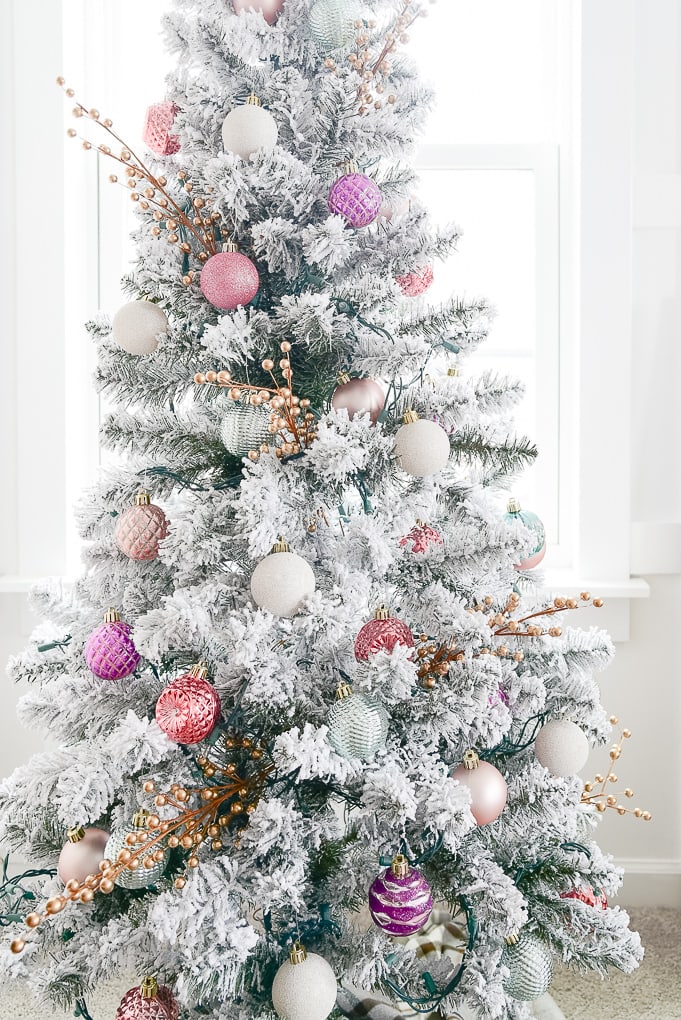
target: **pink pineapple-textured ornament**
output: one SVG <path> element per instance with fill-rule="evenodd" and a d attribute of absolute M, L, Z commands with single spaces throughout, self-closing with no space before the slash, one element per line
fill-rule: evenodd
<path fill-rule="evenodd" d="M 341 373 L 338 378 L 338 384 L 332 395 L 331 402 L 333 408 L 337 410 L 345 409 L 351 421 L 358 413 L 368 413 L 372 423 L 376 423 L 385 403 L 385 395 L 381 387 L 371 378 L 352 378 L 346 373 Z"/>
<path fill-rule="evenodd" d="M 418 519 L 415 525 L 405 537 L 401 538 L 399 544 L 401 548 L 410 545 L 412 553 L 424 553 L 433 545 L 443 545 L 443 538 L 437 530 Z"/>
<path fill-rule="evenodd" d="M 65 884 L 69 881 L 74 880 L 80 884 L 84 882 L 88 875 L 96 874 L 99 870 L 100 863 L 105 856 L 104 851 L 109 838 L 109 832 L 96 828 L 84 828 L 80 826 L 67 831 L 67 840 L 60 853 L 57 866 L 57 873 L 61 881 Z"/>
<path fill-rule="evenodd" d="M 354 648 L 355 657 L 359 661 L 366 661 L 374 654 L 382 650 L 389 652 L 398 644 L 408 647 L 414 647 L 413 634 L 408 626 L 398 619 L 392 616 L 388 607 L 381 605 L 376 609 L 374 617 L 362 627 L 356 638 Z"/>
<path fill-rule="evenodd" d="M 171 990 L 165 986 L 159 986 L 155 978 L 151 977 L 145 977 L 141 984 L 129 990 L 122 999 L 116 1014 L 115 1020 L 178 1020 L 179 1008 L 176 1000 Z"/>
<path fill-rule="evenodd" d="M 244 11 L 248 11 L 253 10 L 261 13 L 268 24 L 273 25 L 282 9 L 284 5 L 284 0 L 232 0 L 232 5 L 234 9 L 235 13 L 239 14 Z"/>
<path fill-rule="evenodd" d="M 491 823 L 499 817 L 507 802 L 507 785 L 503 776 L 491 763 L 480 760 L 475 750 L 469 749 L 464 753 L 463 763 L 451 772 L 451 776 L 460 783 L 469 787 L 471 795 L 471 811 L 479 826 Z"/>
<path fill-rule="evenodd" d="M 181 744 L 194 744 L 206 738 L 213 730 L 221 712 L 221 705 L 219 697 L 215 689 L 207 680 L 208 671 L 204 663 L 199 662 L 186 674 L 171 682 L 162 692 L 158 699 L 155 713 L 158 724 L 170 739 Z"/>
<path fill-rule="evenodd" d="M 433 284 L 433 270 L 431 266 L 427 266 L 421 270 L 415 270 L 407 274 L 396 277 L 396 281 L 399 285 L 404 295 L 410 297 L 417 297 L 426 291 Z"/>
<path fill-rule="evenodd" d="M 134 505 L 125 510 L 118 518 L 115 529 L 114 536 L 119 549 L 129 558 L 139 561 L 150 561 L 158 556 L 160 541 L 167 536 L 168 522 L 162 509 L 151 503 L 149 493 L 141 492 L 135 496 Z"/>
<path fill-rule="evenodd" d="M 115 680 L 124 678 L 133 673 L 140 661 L 140 655 L 136 650 L 130 634 L 131 627 L 121 620 L 119 615 L 115 609 L 111 608 L 106 611 L 103 623 L 91 633 L 86 643 L 84 652 L 87 665 L 94 674 L 102 679 Z"/>
<path fill-rule="evenodd" d="M 143 130 L 143 140 L 150 150 L 159 155 L 171 155 L 177 153 L 181 148 L 179 135 L 172 132 L 173 123 L 179 108 L 171 101 L 164 101 L 150 105 L 147 109 Z"/>
<path fill-rule="evenodd" d="M 232 241 L 225 243 L 223 251 L 212 256 L 204 263 L 200 276 L 200 286 L 205 298 L 215 307 L 220 310 L 234 310 L 240 306 L 247 305 L 257 294 L 259 286 L 259 276 L 256 266 L 248 257 L 239 252 L 237 245 Z"/>
<path fill-rule="evenodd" d="M 360 228 L 368 225 L 374 221 L 378 215 L 382 201 L 380 189 L 370 178 L 359 172 L 356 161 L 350 161 L 345 164 L 344 173 L 332 186 L 328 199 L 328 207 L 331 212 L 342 216 L 352 228 Z"/>
<path fill-rule="evenodd" d="M 369 909 L 374 923 L 389 935 L 401 937 L 413 935 L 421 929 L 429 919 L 433 904 L 433 898 L 429 884 L 418 870 L 409 866 L 407 859 L 398 853 L 393 859 L 391 866 L 374 880 L 369 890 Z"/>

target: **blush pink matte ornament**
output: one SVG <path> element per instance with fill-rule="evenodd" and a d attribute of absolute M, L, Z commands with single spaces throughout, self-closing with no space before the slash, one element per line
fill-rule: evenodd
<path fill-rule="evenodd" d="M 221 310 L 233 310 L 240 306 L 247 305 L 257 294 L 259 286 L 259 275 L 256 267 L 250 259 L 238 251 L 238 246 L 233 242 L 228 242 L 224 247 L 223 252 L 211 256 L 203 265 L 200 276 L 200 287 L 207 300 L 215 307 Z"/>
<path fill-rule="evenodd" d="M 382 200 L 380 189 L 370 178 L 358 171 L 357 162 L 349 161 L 345 166 L 345 173 L 333 185 L 328 196 L 328 207 L 331 212 L 342 216 L 351 227 L 360 228 L 368 225 L 374 221 L 378 215 Z"/>
<path fill-rule="evenodd" d="M 119 517 L 115 528 L 114 537 L 119 549 L 129 558 L 139 561 L 150 561 L 158 556 L 160 540 L 167 536 L 168 522 L 161 508 L 151 503 L 149 494 L 145 492 L 136 494 L 133 506 L 125 510 Z"/>
<path fill-rule="evenodd" d="M 96 828 L 84 828 L 80 826 L 67 831 L 67 840 L 62 849 L 58 860 L 57 872 L 60 879 L 64 884 L 73 879 L 80 884 L 84 882 L 87 876 L 96 874 L 99 870 L 100 863 L 105 856 L 104 851 L 109 838 L 109 833 L 104 830 Z"/>
<path fill-rule="evenodd" d="M 237 15 L 243 11 L 248 11 L 253 10 L 261 13 L 268 24 L 273 25 L 282 9 L 285 0 L 232 0 L 232 4 Z"/>
<path fill-rule="evenodd" d="M 105 614 L 104 623 L 91 633 L 86 643 L 84 652 L 87 665 L 94 674 L 102 679 L 113 680 L 121 679 L 133 673 L 140 661 L 140 657 L 130 636 L 130 626 L 121 620 L 115 609 L 109 608 Z"/>
<path fill-rule="evenodd" d="M 500 772 L 492 764 L 480 760 L 476 752 L 469 749 L 464 753 L 463 763 L 451 772 L 451 777 L 470 788 L 471 796 L 471 811 L 479 826 L 489 824 L 499 817 L 507 802 L 507 784 Z"/>
<path fill-rule="evenodd" d="M 385 396 L 382 389 L 372 378 L 351 378 L 347 373 L 341 373 L 338 378 L 339 383 L 332 396 L 331 401 L 332 407 L 337 410 L 343 409 L 347 410 L 349 419 L 353 419 L 355 415 L 365 412 L 369 414 L 372 424 L 376 423 L 385 403 Z"/>
<path fill-rule="evenodd" d="M 370 912 L 375 925 L 390 935 L 400 937 L 410 936 L 419 931 L 429 919 L 433 905 L 433 898 L 429 884 L 419 871 L 410 867 L 406 858 L 400 853 L 393 858 L 390 868 L 376 878 L 370 887 L 368 899 Z"/>
<path fill-rule="evenodd" d="M 417 520 L 416 524 L 407 535 L 400 539 L 399 544 L 401 548 L 411 543 L 411 552 L 416 553 L 423 553 L 432 545 L 442 545 L 443 541 L 442 537 L 438 531 L 422 521 Z"/>
<path fill-rule="evenodd" d="M 561 898 L 566 899 L 574 899 L 584 903 L 589 906 L 603 910 L 608 909 L 608 902 L 604 892 L 598 892 L 587 886 L 583 886 L 560 894 Z"/>
<path fill-rule="evenodd" d="M 381 650 L 389 652 L 398 644 L 408 647 L 414 647 L 414 639 L 411 631 L 408 626 L 398 619 L 390 615 L 390 610 L 384 604 L 376 609 L 374 619 L 368 622 L 362 627 L 355 640 L 354 649 L 355 656 L 358 661 L 368 661 L 370 656 Z"/>
<path fill-rule="evenodd" d="M 176 153 L 181 149 L 179 135 L 171 132 L 174 120 L 179 108 L 171 101 L 164 101 L 149 106 L 146 111 L 143 132 L 143 139 L 148 148 L 160 155 L 170 155 Z"/>
<path fill-rule="evenodd" d="M 433 270 L 431 266 L 427 266 L 422 270 L 416 270 L 404 275 L 395 278 L 405 296 L 414 297 L 418 296 L 426 291 L 431 285 L 433 281 Z"/>
<path fill-rule="evenodd" d="M 186 674 L 171 682 L 162 692 L 157 701 L 155 713 L 158 724 L 170 739 L 181 744 L 194 744 L 204 739 L 212 732 L 220 715 L 221 705 L 219 697 L 215 689 L 206 679 L 208 672 L 204 663 L 199 662 Z"/>
<path fill-rule="evenodd" d="M 130 989 L 123 997 L 117 1011 L 115 1020 L 178 1020 L 179 1008 L 176 1000 L 170 989 L 165 986 L 158 986 L 156 979 L 152 977 L 145 977 L 140 986 Z"/>

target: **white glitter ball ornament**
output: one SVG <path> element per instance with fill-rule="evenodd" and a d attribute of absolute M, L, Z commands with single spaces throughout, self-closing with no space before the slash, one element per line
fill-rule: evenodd
<path fill-rule="evenodd" d="M 503 982 L 504 989 L 510 997 L 520 1001 L 531 1001 L 538 998 L 546 992 L 551 982 L 553 974 L 553 967 L 551 955 L 542 942 L 531 934 L 524 932 L 507 937 L 500 963 L 509 969 L 510 974 Z"/>
<path fill-rule="evenodd" d="M 347 758 L 358 758 L 363 761 L 370 761 L 385 745 L 389 723 L 388 715 L 384 707 L 375 695 L 363 692 L 353 693 L 352 689 L 347 683 L 341 683 L 336 693 L 336 701 L 329 713 L 327 738 L 336 752 Z"/>
<path fill-rule="evenodd" d="M 450 452 L 449 437 L 443 428 L 434 421 L 420 418 L 414 411 L 408 410 L 403 417 L 403 424 L 396 433 L 394 450 L 397 462 L 400 468 L 414 477 L 428 477 L 435 474 L 445 466 L 449 458 Z"/>
<path fill-rule="evenodd" d="M 275 1011 L 281 1020 L 326 1020 L 336 1005 L 337 985 L 336 978 L 330 966 L 324 958 L 316 954 L 308 953 L 300 943 L 295 943 L 291 951 L 289 960 L 283 963 L 276 973 L 272 987 L 272 1000 Z"/>
<path fill-rule="evenodd" d="M 585 766 L 589 752 L 589 743 L 583 731 L 577 724 L 565 719 L 556 719 L 548 722 L 540 729 L 535 741 L 535 755 L 538 761 L 547 768 L 552 775 L 565 777 L 577 774 Z"/>
<path fill-rule="evenodd" d="M 154 303 L 146 301 L 135 301 L 122 306 L 115 314 L 112 325 L 113 336 L 118 345 L 128 353 L 139 356 L 152 353 L 158 348 L 159 336 L 167 333 L 168 321 L 163 311 Z"/>
<path fill-rule="evenodd" d="M 315 577 L 312 569 L 306 560 L 291 551 L 287 543 L 281 538 L 274 546 L 272 552 L 257 564 L 251 577 L 251 594 L 257 606 L 279 617 L 291 618 L 296 615 L 303 603 L 315 590 Z"/>
<path fill-rule="evenodd" d="M 354 23 L 362 18 L 362 5 L 355 0 L 316 0 L 310 11 L 310 28 L 313 39 L 319 53 L 324 56 L 340 48 L 349 46 L 354 42 L 357 31 Z"/>
<path fill-rule="evenodd" d="M 270 442 L 272 437 L 268 430 L 271 416 L 271 411 L 261 406 L 254 406 L 248 403 L 240 401 L 230 408 L 223 419 L 221 427 L 221 436 L 223 444 L 230 454 L 241 457 L 247 456 L 251 450 L 258 450 L 262 444 Z"/>
<path fill-rule="evenodd" d="M 249 159 L 259 150 L 271 151 L 276 145 L 278 136 L 277 124 L 271 114 L 260 105 L 260 101 L 255 94 L 251 94 L 244 105 L 236 107 L 230 111 L 222 125 L 222 138 L 225 151 L 230 151 L 244 159 Z"/>

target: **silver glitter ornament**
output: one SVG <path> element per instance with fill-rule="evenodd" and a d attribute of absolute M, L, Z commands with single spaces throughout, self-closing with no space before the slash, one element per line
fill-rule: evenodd
<path fill-rule="evenodd" d="M 508 936 L 500 961 L 511 973 L 503 982 L 504 989 L 510 997 L 520 1001 L 530 1001 L 536 999 L 546 992 L 551 982 L 553 974 L 553 967 L 551 955 L 542 942 L 537 937 L 525 932 Z"/>
<path fill-rule="evenodd" d="M 385 746 L 389 723 L 389 717 L 382 703 L 372 694 L 354 693 L 349 685 L 341 683 L 336 694 L 337 699 L 329 714 L 328 725 L 328 739 L 334 749 L 342 756 L 348 758 L 358 758 L 363 761 L 370 761 L 377 752 Z"/>
<path fill-rule="evenodd" d="M 272 437 L 268 430 L 270 422 L 270 410 L 259 405 L 255 406 L 240 400 L 232 406 L 225 415 L 221 427 L 221 436 L 223 444 L 230 454 L 241 457 L 246 456 L 252 450 L 258 450 L 262 444 L 271 442 Z"/>
<path fill-rule="evenodd" d="M 126 839 L 130 834 L 148 831 L 147 826 L 148 811 L 142 810 L 136 812 L 131 823 L 118 827 L 114 829 L 106 845 L 104 852 L 104 858 L 116 863 L 121 850 L 129 850 L 134 853 L 143 844 L 139 843 L 129 844 Z M 145 854 L 140 855 L 139 866 L 134 869 L 124 868 L 113 881 L 120 887 L 130 889 L 138 889 L 147 887 L 156 883 L 164 873 L 168 858 L 167 849 L 163 860 L 155 863 L 150 867 L 144 867 Z M 150 854 L 160 847 L 156 846 L 150 849 Z"/>
<path fill-rule="evenodd" d="M 350 46 L 354 41 L 357 31 L 354 23 L 362 18 L 362 11 L 361 4 L 355 0 L 316 0 L 310 11 L 310 27 L 313 39 L 320 54 L 325 56 L 337 49 Z"/>

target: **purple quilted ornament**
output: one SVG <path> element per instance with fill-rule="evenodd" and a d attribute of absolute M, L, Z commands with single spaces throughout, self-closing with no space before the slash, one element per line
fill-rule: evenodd
<path fill-rule="evenodd" d="M 342 216 L 350 226 L 357 228 L 366 226 L 373 222 L 378 215 L 382 202 L 381 190 L 369 177 L 358 172 L 357 163 L 351 162 L 346 165 L 346 173 L 333 184 L 328 197 L 328 207 L 331 212 Z"/>
<path fill-rule="evenodd" d="M 133 673 L 140 661 L 140 657 L 130 636 L 130 626 L 120 620 L 119 614 L 113 609 L 109 609 L 105 615 L 104 623 L 91 633 L 85 645 L 85 656 L 88 667 L 98 677 L 109 680 L 123 679 Z"/>
<path fill-rule="evenodd" d="M 394 857 L 391 867 L 376 878 L 369 889 L 369 908 L 374 923 L 389 935 L 403 937 L 412 935 L 419 931 L 428 920 L 433 906 L 433 899 L 429 884 L 418 870 L 411 868 L 403 855 L 399 854 Z"/>

